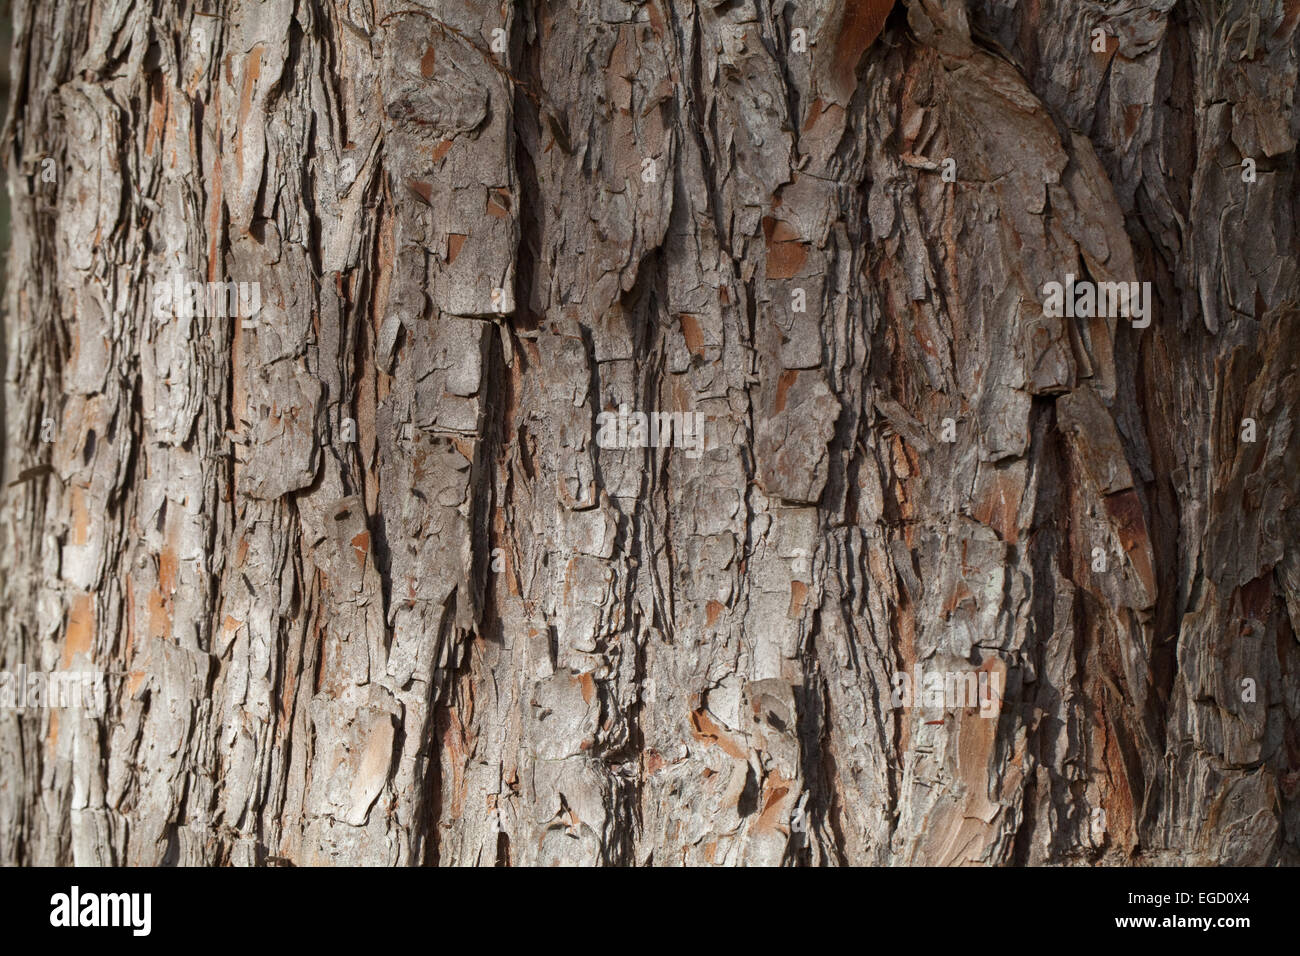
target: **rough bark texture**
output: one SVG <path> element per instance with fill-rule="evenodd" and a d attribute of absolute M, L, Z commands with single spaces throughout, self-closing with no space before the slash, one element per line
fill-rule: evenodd
<path fill-rule="evenodd" d="M 0 710 L 0 863 L 801 864 L 1294 863 L 1300 860 L 1300 381 L 1296 0 L 820 0 L 545 0 L 236 0 L 202 9 L 133 0 L 15 0 L 13 96 L 5 146 L 15 215 L 8 298 L 0 662 L 5 669 L 107 671 L 108 711 Z M 1006 679 L 1000 714 L 894 707 L 895 673 L 976 668 Z M 1045 316 L 1042 288 L 1067 276 L 1153 283 L 1153 322 Z M 599 447 L 597 415 L 623 406 L 704 414 L 708 449 Z M 188 281 L 260 283 L 260 314 L 157 320 L 149 290 L 179 273 Z"/>

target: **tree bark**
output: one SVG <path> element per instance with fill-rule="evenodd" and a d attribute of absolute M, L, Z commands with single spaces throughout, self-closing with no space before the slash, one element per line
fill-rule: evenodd
<path fill-rule="evenodd" d="M 8 290 L 0 658 L 6 671 L 105 673 L 105 709 L 41 706 L 0 710 L 0 862 L 30 864 L 1293 864 L 1300 861 L 1300 435 L 1297 111 L 1300 8 L 1288 0 L 812 0 L 489 2 L 482 0 L 235 0 L 207 8 L 88 0 L 16 0 L 11 103 L 5 142 L 14 219 Z M 1044 289 L 1070 282 L 1150 282 L 1150 316 L 1051 314 Z M 703 448 L 681 431 L 653 443 L 602 425 L 640 412 L 703 416 Z M 1002 687 L 992 710 L 918 698 L 925 671 Z M 193 317 L 159 289 L 241 282 L 258 297 L 234 314 L 208 299 Z M 917 680 L 918 700 L 899 702 L 900 674 Z"/>

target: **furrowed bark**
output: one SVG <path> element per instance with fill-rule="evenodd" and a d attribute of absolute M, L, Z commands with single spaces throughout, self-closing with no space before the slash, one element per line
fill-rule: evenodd
<path fill-rule="evenodd" d="M 744 0 L 732 3 L 235 0 L 215 6 L 16 0 L 6 159 L 14 212 L 7 295 L 0 664 L 7 673 L 104 672 L 106 708 L 0 708 L 0 862 L 28 864 L 702 865 L 1293 864 L 1300 861 L 1300 564 L 1296 101 L 1300 14 L 1271 0 L 1099 4 L 1090 0 Z M 1044 289 L 1069 280 L 1151 284 L 1149 317 L 1052 314 Z M 896 681 L 925 671 L 1003 688 L 988 707 L 899 705 Z M 645 443 L 624 426 L 634 413 L 675 413 L 672 435 Z M 187 318 L 188 282 L 218 289 Z"/>

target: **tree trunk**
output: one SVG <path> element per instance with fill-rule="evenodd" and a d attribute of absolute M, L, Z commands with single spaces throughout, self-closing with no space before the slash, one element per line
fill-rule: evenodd
<path fill-rule="evenodd" d="M 17 0 L 7 158 L 14 219 L 8 295 L 0 660 L 10 674 L 103 673 L 104 707 L 32 702 L 0 710 L 0 862 L 36 864 L 957 864 L 1300 863 L 1300 379 L 1296 82 L 1300 13 L 1290 0 L 900 0 L 577 0 L 511 4 L 466 0 L 236 0 L 203 10 L 87 0 Z M 1150 308 L 1110 297 L 1118 282 L 1150 282 Z"/>

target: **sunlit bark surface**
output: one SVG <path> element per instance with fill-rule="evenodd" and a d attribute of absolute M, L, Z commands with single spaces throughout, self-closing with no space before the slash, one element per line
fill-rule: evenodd
<path fill-rule="evenodd" d="M 7 300 L 3 507 L 0 511 L 0 662 L 7 673 L 103 672 L 106 706 L 0 708 L 0 863 L 304 865 L 1294 863 L 1300 860 L 1300 356 L 1296 152 L 1300 6 L 1290 0 L 800 0 L 542 0 L 214 0 L 207 6 L 133 0 L 15 0 L 10 115 L 4 146 L 14 213 Z M 1046 289 L 1149 282 L 1146 316 L 1045 307 Z M 897 696 L 927 673 L 1001 691 L 982 703 Z M 219 283 L 222 294 L 190 302 L 189 283 Z"/>

